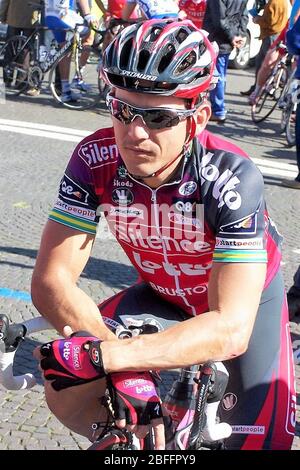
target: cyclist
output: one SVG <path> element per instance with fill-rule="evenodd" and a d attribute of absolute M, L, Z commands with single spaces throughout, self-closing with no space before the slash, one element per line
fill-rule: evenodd
<path fill-rule="evenodd" d="M 106 32 L 103 41 L 102 50 L 103 52 L 109 43 L 110 43 L 117 33 L 119 28 L 116 26 L 115 19 L 122 19 L 122 13 L 126 0 L 108 0 L 107 5 L 107 9 L 101 0 L 96 0 L 98 6 L 102 12 L 105 17 Z M 130 19 L 136 19 L 138 16 L 137 11 L 136 13 L 137 8 L 134 8 L 130 16 Z"/>
<path fill-rule="evenodd" d="M 254 90 L 249 97 L 249 102 L 251 105 L 255 104 L 259 96 L 260 91 L 266 82 L 275 66 L 282 58 L 286 54 L 287 50 L 286 45 L 286 34 L 288 27 L 288 22 L 286 26 L 272 44 L 269 49 L 258 71 L 256 84 Z"/>
<path fill-rule="evenodd" d="M 186 16 L 186 19 L 193 21 L 193 22 L 200 30 L 202 27 L 203 21 L 206 9 L 207 0 L 179 0 L 180 15 L 184 12 Z"/>
<path fill-rule="evenodd" d="M 178 4 L 176 0 L 164 0 L 163 2 L 158 0 L 126 0 L 123 10 L 122 15 L 123 20 L 128 20 L 136 7 L 138 6 L 143 18 L 147 19 L 162 18 L 177 18 L 179 11 Z"/>
<path fill-rule="evenodd" d="M 32 299 L 38 310 L 67 338 L 44 345 L 34 354 L 41 359 L 48 406 L 65 425 L 91 439 L 91 423 L 105 421 L 105 411 L 99 407 L 99 398 L 105 389 L 105 376 L 113 391 L 113 403 L 119 427 L 127 426 L 140 437 L 147 433 L 149 422 L 154 427 L 157 448 L 163 447 L 164 439 L 160 405 L 150 371 L 181 367 L 210 360 L 223 360 L 229 372 L 229 382 L 221 411 L 221 419 L 233 426 L 234 432 L 227 442 L 228 449 L 290 449 L 294 435 L 295 403 L 293 358 L 288 325 L 288 315 L 280 264 L 280 236 L 265 207 L 262 176 L 250 159 L 236 146 L 205 131 L 211 112 L 207 96 L 212 84 L 216 55 L 213 47 L 204 34 L 189 21 L 167 20 L 148 21 L 126 27 L 105 50 L 103 65 L 103 73 L 112 90 L 106 101 L 114 123 L 112 128 L 100 129 L 77 145 L 61 181 L 59 195 L 44 231 L 32 281 Z M 76 282 L 90 255 L 95 238 L 100 206 L 113 233 L 140 275 L 138 282 L 98 306 L 77 286 Z M 144 323 L 152 323 L 158 332 L 120 340 L 112 332 L 125 325 L 128 330 L 141 328 Z"/>
<path fill-rule="evenodd" d="M 89 32 L 89 28 L 84 25 L 84 20 L 89 24 L 97 26 L 98 22 L 96 18 L 91 13 L 89 4 L 89 0 L 78 0 L 78 6 L 80 7 L 83 17 L 77 12 L 77 0 L 46 0 L 45 20 L 48 27 L 53 30 L 53 33 L 57 41 L 62 47 L 66 40 L 66 32 L 62 29 L 70 28 L 74 28 L 76 24 L 83 24 L 80 33 L 86 36 Z M 71 102 L 76 100 L 76 95 L 72 93 L 71 86 L 69 79 L 71 55 L 59 63 L 59 70 L 63 102 Z M 80 90 L 82 87 L 85 92 L 84 82 L 79 77 L 75 77 L 75 84 Z M 86 56 L 83 55 L 83 59 L 86 60 Z"/>

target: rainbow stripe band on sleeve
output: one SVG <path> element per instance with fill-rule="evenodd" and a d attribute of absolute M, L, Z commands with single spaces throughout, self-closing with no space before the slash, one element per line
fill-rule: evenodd
<path fill-rule="evenodd" d="M 247 263 L 245 262 L 252 263 L 267 263 L 267 252 L 264 250 L 236 250 L 232 251 L 220 250 L 216 250 L 213 254 L 213 262 L 242 262 Z"/>
<path fill-rule="evenodd" d="M 49 215 L 49 219 L 58 222 L 71 228 L 85 232 L 96 236 L 97 227 L 97 223 L 83 219 L 78 218 L 60 211 L 54 208 Z"/>

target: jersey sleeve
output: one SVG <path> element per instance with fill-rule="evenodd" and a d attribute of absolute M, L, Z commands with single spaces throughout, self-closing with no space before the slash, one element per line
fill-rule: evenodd
<path fill-rule="evenodd" d="M 219 172 L 218 179 L 209 185 L 209 199 L 211 203 L 208 211 L 215 236 L 215 246 L 213 256 L 213 262 L 240 263 L 267 263 L 267 235 L 265 217 L 264 185 L 263 178 L 260 172 L 251 160 L 235 155 L 225 155 L 218 167 Z M 231 162 L 229 168 L 226 159 Z"/>
<path fill-rule="evenodd" d="M 97 213 L 97 208 L 100 204 L 96 195 L 94 187 L 92 171 L 78 154 L 79 145 L 75 150 L 71 158 L 64 174 L 60 182 L 58 196 L 53 208 L 49 215 L 49 219 L 67 226 L 74 229 L 94 235 L 96 234 L 97 227 L 99 220 Z"/>

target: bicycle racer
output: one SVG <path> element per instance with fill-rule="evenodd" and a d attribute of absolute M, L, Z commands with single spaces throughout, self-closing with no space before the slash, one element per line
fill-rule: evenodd
<path fill-rule="evenodd" d="M 82 36 L 87 36 L 89 33 L 89 28 L 84 25 L 84 19 L 87 24 L 97 27 L 98 21 L 91 12 L 89 4 L 89 0 L 78 0 L 78 5 L 77 4 L 77 0 L 46 0 L 45 9 L 45 21 L 48 28 L 52 30 L 55 38 L 61 47 L 65 44 L 66 38 L 66 29 L 70 28 L 74 29 L 77 24 L 82 24 L 80 32 Z M 60 83 L 62 94 L 62 102 L 71 102 L 76 100 L 76 95 L 72 93 L 71 85 L 69 82 L 70 66 L 71 56 L 61 61 L 59 65 Z M 83 81 L 80 77 L 74 77 L 74 86 L 85 91 L 85 85 Z M 77 5 L 82 10 L 83 18 L 77 11 Z M 82 60 L 86 60 L 87 56 L 82 53 Z M 83 62 L 81 66 L 86 65 Z"/>
<path fill-rule="evenodd" d="M 104 55 L 103 72 L 112 89 L 107 101 L 114 127 L 96 131 L 77 145 L 61 181 L 59 194 L 44 231 L 32 281 L 32 299 L 38 310 L 67 338 L 46 344 L 34 353 L 40 359 L 45 378 L 45 393 L 50 410 L 69 428 L 93 440 L 91 423 L 105 421 L 105 412 L 98 403 L 106 387 L 105 376 L 114 392 L 114 406 L 118 426 L 127 427 L 139 437 L 145 436 L 151 423 L 154 430 L 157 450 L 164 447 L 164 432 L 160 402 L 150 371 L 172 369 L 211 360 L 223 360 L 229 373 L 229 381 L 219 417 L 233 427 L 233 434 L 227 441 L 227 449 L 291 449 L 295 427 L 295 402 L 293 356 L 290 339 L 286 299 L 280 265 L 280 236 L 268 214 L 264 200 L 262 176 L 247 155 L 236 146 L 205 131 L 211 111 L 207 96 L 212 84 L 216 55 L 206 36 L 189 21 L 151 20 L 124 29 L 107 48 Z M 77 286 L 77 281 L 91 253 L 99 220 L 100 205 L 114 235 L 127 254 L 140 276 L 136 284 L 122 291 L 99 306 Z M 144 322 L 154 324 L 159 332 L 120 340 L 114 333 L 121 327 L 138 328 Z"/>

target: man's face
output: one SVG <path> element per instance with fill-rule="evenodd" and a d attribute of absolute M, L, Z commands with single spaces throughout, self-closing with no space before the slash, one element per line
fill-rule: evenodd
<path fill-rule="evenodd" d="M 182 151 L 187 135 L 187 120 L 181 121 L 177 126 L 160 129 L 149 129 L 143 121 L 141 117 L 137 116 L 131 123 L 126 125 L 112 117 L 115 133 L 116 142 L 128 171 L 132 174 L 142 177 L 152 174 L 176 158 Z M 116 98 L 136 107 L 143 108 L 154 108 L 161 107 L 165 108 L 186 109 L 184 100 L 178 98 L 129 92 L 125 90 L 117 89 L 115 93 Z M 169 174 L 165 175 L 165 179 Z"/>

